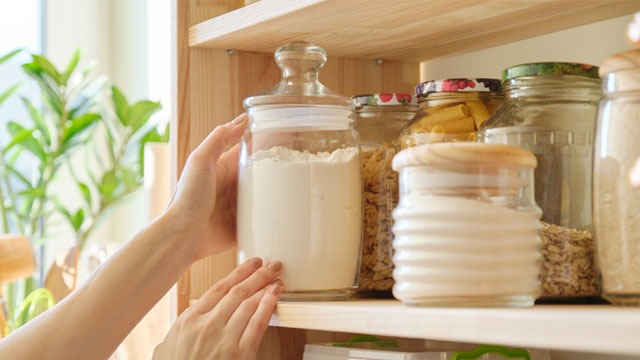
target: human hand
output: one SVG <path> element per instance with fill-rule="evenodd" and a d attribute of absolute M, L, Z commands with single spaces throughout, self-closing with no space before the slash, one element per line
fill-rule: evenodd
<path fill-rule="evenodd" d="M 155 350 L 153 356 L 154 360 L 191 359 L 223 359 L 254 360 L 262 338 L 268 326 L 270 318 L 283 289 L 283 283 L 277 278 L 281 274 L 282 264 L 277 261 L 269 262 L 263 266 L 261 258 L 253 258 L 240 265 L 226 277 L 215 284 L 194 304 L 184 311 L 172 327 L 164 341 Z"/>
<path fill-rule="evenodd" d="M 179 232 L 193 245 L 195 260 L 230 249 L 235 244 L 236 234 L 237 168 L 240 147 L 238 143 L 247 125 L 246 115 L 242 114 L 229 123 L 216 127 L 189 156 L 179 180 L 174 194 L 166 214 L 172 217 L 173 230 Z"/>

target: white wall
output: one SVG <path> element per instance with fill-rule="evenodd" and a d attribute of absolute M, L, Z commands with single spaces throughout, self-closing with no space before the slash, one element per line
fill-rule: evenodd
<path fill-rule="evenodd" d="M 629 15 L 534 38 L 461 55 L 433 60 L 421 64 L 421 81 L 436 79 L 463 77 L 479 77 L 500 78 L 501 71 L 510 66 L 523 63 L 550 61 L 577 62 L 599 65 L 606 58 L 616 53 L 630 48 L 626 41 L 626 28 L 633 16 Z"/>

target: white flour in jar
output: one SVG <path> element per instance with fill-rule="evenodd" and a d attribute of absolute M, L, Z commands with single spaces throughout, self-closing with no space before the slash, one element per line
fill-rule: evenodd
<path fill-rule="evenodd" d="M 357 148 L 339 149 L 331 152 L 313 154 L 279 146 L 255 152 L 246 163 L 241 163 L 239 169 L 238 208 L 238 256 L 240 262 L 255 256 L 268 260 L 281 260 L 284 267 L 282 278 L 287 292 L 331 290 L 351 288 L 356 284 L 360 255 L 362 204 L 361 166 Z"/>

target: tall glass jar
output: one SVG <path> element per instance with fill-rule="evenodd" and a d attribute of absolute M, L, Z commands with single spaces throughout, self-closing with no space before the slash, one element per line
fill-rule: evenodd
<path fill-rule="evenodd" d="M 399 149 L 398 136 L 402 128 L 416 113 L 418 109 L 416 100 L 411 94 L 395 93 L 381 93 L 379 94 L 359 95 L 354 97 L 356 108 L 356 128 L 360 135 L 364 197 L 362 257 L 358 289 L 364 296 L 383 297 L 391 296 L 393 263 L 391 257 L 391 242 L 393 238 L 391 213 L 397 204 L 398 194 L 398 182 L 397 173 L 392 170 L 391 161 Z"/>
<path fill-rule="evenodd" d="M 600 67 L 604 96 L 599 108 L 594 165 L 594 218 L 599 268 L 602 274 L 603 296 L 616 305 L 640 305 L 640 124 L 639 120 L 640 104 L 640 49 L 635 49 L 614 56 L 606 60 Z"/>
<path fill-rule="evenodd" d="M 326 52 L 320 47 L 306 43 L 291 43 L 276 49 L 275 58 L 282 71 L 282 80 L 271 91 L 245 99 L 244 105 L 249 116 L 249 126 L 242 139 L 239 166 L 237 224 L 238 246 L 238 261 L 257 256 L 267 260 L 280 260 L 283 264 L 282 280 L 285 286 L 282 300 L 327 300 L 344 299 L 356 291 L 361 249 L 362 210 L 362 188 L 359 138 L 354 126 L 352 99 L 331 92 L 318 81 L 318 72 L 327 59 Z"/>
<path fill-rule="evenodd" d="M 600 295 L 600 283 L 595 261 L 592 221 L 592 177 L 593 143 L 598 102 L 601 94 L 597 66 L 571 63 L 532 63 L 513 66 L 504 70 L 502 74 L 505 103 L 484 125 L 479 132 L 479 140 L 487 143 L 517 145 L 532 151 L 537 156 L 538 166 L 535 172 L 536 203 L 542 208 L 542 265 L 541 280 L 543 292 L 540 298 L 563 301 Z"/>
<path fill-rule="evenodd" d="M 421 83 L 416 86 L 416 95 L 418 99 L 420 110 L 401 132 L 400 141 L 402 149 L 425 143 L 430 143 L 464 141 L 476 141 L 476 132 L 480 127 L 495 111 L 502 103 L 503 97 L 499 80 L 482 78 L 473 79 L 467 78 L 434 80 Z"/>
<path fill-rule="evenodd" d="M 395 238 L 393 242 L 395 268 L 393 274 L 395 281 L 393 295 L 406 304 L 429 306 L 531 306 L 540 292 L 539 283 L 539 221 L 541 213 L 534 200 L 533 189 L 533 172 L 537 161 L 532 153 L 519 147 L 468 142 L 453 143 L 424 144 L 401 151 L 393 160 L 393 169 L 399 172 L 400 201 L 393 213 Z"/>

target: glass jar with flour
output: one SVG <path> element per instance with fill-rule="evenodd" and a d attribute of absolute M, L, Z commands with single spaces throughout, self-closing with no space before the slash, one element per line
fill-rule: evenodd
<path fill-rule="evenodd" d="M 362 218 L 362 188 L 359 137 L 354 125 L 354 113 L 351 99 L 332 92 L 318 81 L 318 72 L 327 60 L 326 52 L 318 46 L 301 42 L 284 45 L 275 51 L 275 59 L 282 72 L 282 80 L 270 91 L 245 99 L 244 105 L 249 116 L 249 126 L 242 139 L 238 179 L 238 262 L 257 256 L 266 260 L 280 260 L 284 268 L 281 278 L 286 287 L 281 300 L 338 300 L 347 298 L 356 291 L 360 257 Z"/>

